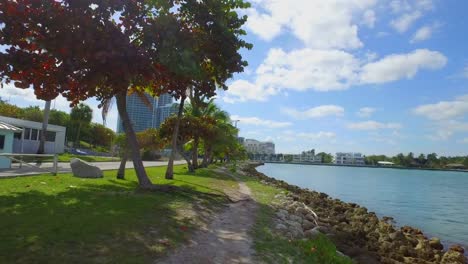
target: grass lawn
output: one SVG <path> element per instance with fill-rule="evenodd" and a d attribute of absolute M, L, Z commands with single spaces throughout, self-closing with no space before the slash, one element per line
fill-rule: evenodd
<path fill-rule="evenodd" d="M 284 190 L 263 184 L 253 178 L 239 175 L 240 178 L 246 182 L 259 205 L 259 210 L 256 223 L 252 232 L 254 239 L 256 253 L 261 259 L 267 263 L 297 263 L 344 264 L 353 263 L 349 258 L 340 256 L 336 252 L 336 246 L 324 235 L 314 240 L 288 240 L 272 232 L 274 213 L 274 209 L 270 206 L 272 201 L 274 200 L 274 196 Z"/>
<path fill-rule="evenodd" d="M 169 249 L 186 240 L 191 232 L 195 230 L 200 222 L 197 212 L 207 212 L 219 209 L 227 200 L 221 189 L 236 187 L 236 183 L 232 179 L 222 175 L 216 175 L 208 169 L 202 169 L 190 175 L 183 166 L 176 166 L 174 182 L 164 180 L 165 167 L 148 168 L 147 172 L 155 184 L 171 184 L 184 187 L 183 191 L 175 191 L 171 193 L 151 192 L 135 192 L 137 184 L 133 170 L 127 170 L 127 180 L 115 180 L 115 171 L 106 171 L 103 179 L 77 179 L 68 174 L 61 174 L 57 176 L 46 175 L 5 179 L 0 179 L 0 263 L 148 263 L 161 256 Z"/>
<path fill-rule="evenodd" d="M 120 161 L 120 158 L 118 157 L 113 157 L 93 156 L 75 155 L 67 153 L 63 153 L 63 154 L 58 155 L 58 161 L 61 162 L 71 162 L 69 161 L 73 158 L 78 158 L 88 162 L 105 162 Z M 52 159 L 48 160 L 51 161 L 52 161 Z"/>

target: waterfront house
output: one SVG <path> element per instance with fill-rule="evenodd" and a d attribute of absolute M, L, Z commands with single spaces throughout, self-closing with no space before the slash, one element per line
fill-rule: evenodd
<path fill-rule="evenodd" d="M 18 131 L 14 131 L 13 140 L 13 146 L 10 153 L 18 153 L 33 154 L 37 153 L 40 141 L 40 137 L 42 133 L 42 123 L 8 117 L 0 116 L 0 121 L 20 129 Z M 48 124 L 46 133 L 45 152 L 47 154 L 56 154 L 63 153 L 65 149 L 66 128 L 61 126 Z"/>
<path fill-rule="evenodd" d="M 21 132 L 21 129 L 4 122 L 0 122 L 0 153 L 12 153 L 13 149 L 14 135 L 16 133 Z M 10 168 L 11 166 L 11 160 L 5 157 L 0 157 L 0 169 Z"/>
<path fill-rule="evenodd" d="M 338 152 L 335 157 L 335 164 L 344 165 L 365 165 L 365 156 L 360 153 L 351 153 L 353 152 L 348 153 Z"/>

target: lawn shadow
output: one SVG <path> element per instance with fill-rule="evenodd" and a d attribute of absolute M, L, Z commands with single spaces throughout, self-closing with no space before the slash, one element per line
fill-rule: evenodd
<path fill-rule="evenodd" d="M 179 213 L 181 209 L 203 210 L 202 204 L 222 203 L 226 197 L 222 195 L 201 192 L 189 185 L 184 185 L 176 191 L 171 193 L 157 192 L 141 193 L 135 191 L 136 182 L 132 181 L 109 180 L 109 184 L 98 184 L 88 183 L 51 194 L 35 190 L 24 192 L 16 192 L 0 196 L 0 263 L 86 263 L 147 262 L 163 254 L 168 249 L 185 240 L 196 227 L 191 215 L 185 216 Z"/>

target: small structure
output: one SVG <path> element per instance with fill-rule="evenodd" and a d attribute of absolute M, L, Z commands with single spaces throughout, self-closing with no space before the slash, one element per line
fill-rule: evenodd
<path fill-rule="evenodd" d="M 452 164 L 448 164 L 447 163 L 446 168 L 453 169 L 466 169 L 466 166 L 462 164 L 458 163 L 450 163 Z"/>
<path fill-rule="evenodd" d="M 4 122 L 0 122 L 0 153 L 12 153 L 13 150 L 14 134 L 18 132 L 21 132 L 21 129 Z M 0 169 L 4 169 L 11 168 L 11 160 L 5 157 L 0 157 Z"/>
<path fill-rule="evenodd" d="M 16 153 L 33 154 L 37 153 L 40 141 L 40 137 L 42 133 L 42 123 L 8 117 L 0 116 L 0 121 L 20 129 L 14 132 L 13 139 L 13 147 L 10 153 Z M 46 133 L 45 152 L 47 154 L 59 154 L 64 152 L 65 148 L 66 127 L 48 124 Z"/>
<path fill-rule="evenodd" d="M 376 163 L 380 166 L 394 166 L 395 164 L 396 163 L 385 161 L 379 161 Z"/>

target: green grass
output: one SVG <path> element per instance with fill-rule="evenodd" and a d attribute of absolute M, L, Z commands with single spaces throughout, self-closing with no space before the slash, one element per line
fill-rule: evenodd
<path fill-rule="evenodd" d="M 58 161 L 61 162 L 70 162 L 70 160 L 74 158 L 78 158 L 88 162 L 103 162 L 120 161 L 120 158 L 118 157 L 108 157 L 96 156 L 92 156 L 76 155 L 67 153 L 63 153 L 63 154 L 58 155 Z M 52 161 L 52 159 L 50 159 L 47 161 Z"/>
<path fill-rule="evenodd" d="M 235 186 L 233 180 L 222 175 L 216 175 L 207 169 L 199 170 L 194 174 L 188 174 L 186 168 L 178 165 L 175 170 L 175 181 L 168 181 L 163 179 L 165 167 L 148 168 L 147 171 L 154 183 L 181 186 L 183 190 L 168 193 L 158 192 L 135 192 L 137 184 L 133 170 L 127 170 L 127 180 L 115 180 L 115 171 L 106 171 L 103 179 L 81 179 L 73 177 L 69 174 L 61 174 L 57 176 L 46 175 L 5 179 L 0 180 L 0 263 L 150 263 L 187 239 L 200 222 L 200 217 L 195 216 L 197 212 L 206 212 L 217 210 L 227 201 L 221 189 Z"/>
<path fill-rule="evenodd" d="M 256 223 L 252 232 L 254 239 L 256 252 L 260 259 L 267 263 L 295 263 L 342 264 L 354 263 L 349 258 L 340 256 L 336 252 L 336 246 L 324 235 L 312 240 L 288 240 L 272 231 L 274 215 L 274 210 L 271 206 L 271 202 L 274 200 L 274 196 L 283 190 L 271 186 L 265 185 L 253 178 L 244 176 L 238 176 L 243 179 L 252 191 L 255 199 L 259 205 L 259 211 L 257 217 Z"/>

